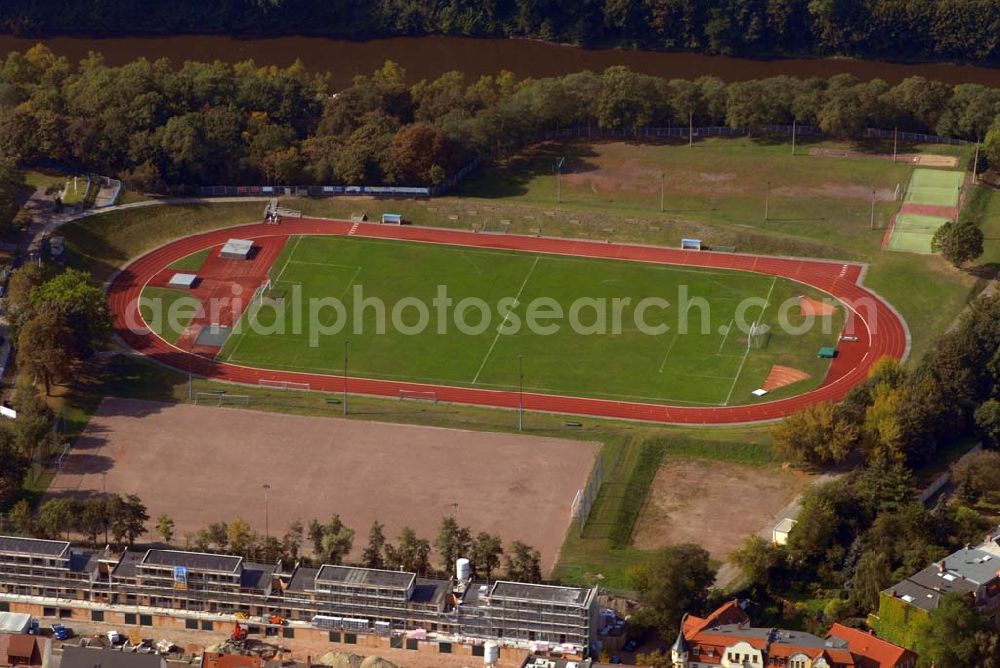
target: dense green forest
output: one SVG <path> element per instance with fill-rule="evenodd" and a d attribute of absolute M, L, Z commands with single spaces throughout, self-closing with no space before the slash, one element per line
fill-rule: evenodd
<path fill-rule="evenodd" d="M 95 54 L 74 65 L 38 45 L 26 53 L 12 52 L 0 65 L 0 154 L 21 164 L 51 161 L 125 177 L 136 188 L 157 192 L 173 186 L 228 183 L 307 184 L 439 184 L 462 165 L 479 156 L 508 154 L 535 140 L 544 130 L 576 126 L 630 129 L 671 124 L 722 125 L 746 129 L 793 122 L 818 126 L 831 136 L 856 137 L 868 126 L 936 133 L 973 140 L 984 137 L 1000 110 L 1000 90 L 969 84 L 953 87 L 914 76 L 892 87 L 881 80 L 862 82 L 848 75 L 806 80 L 784 77 L 726 84 L 716 77 L 672 81 L 613 66 L 603 73 L 583 72 L 555 78 L 517 80 L 507 72 L 469 82 L 457 71 L 409 86 L 400 67 L 390 63 L 343 90 L 332 92 L 326 78 L 294 65 L 286 69 L 240 64 L 188 62 L 176 69 L 169 61 L 138 60 L 120 67 L 109 67 Z"/>
<path fill-rule="evenodd" d="M 0 31 L 26 35 L 63 34 L 223 33 L 253 35 L 298 34 L 351 38 L 383 36 L 437 34 L 498 37 L 515 36 L 587 45 L 614 44 L 650 48 L 747 55 L 786 54 L 847 55 L 885 58 L 990 62 L 1000 61 L 1000 4 L 993 0 L 578 0 L 569 3 L 556 0 L 234 0 L 211 2 L 189 0 L 155 3 L 133 0 L 60 1 L 54 0 L 8 0 L 0 5 Z"/>

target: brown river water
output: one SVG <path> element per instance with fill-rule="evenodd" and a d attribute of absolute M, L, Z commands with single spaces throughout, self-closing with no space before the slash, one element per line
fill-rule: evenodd
<path fill-rule="evenodd" d="M 76 61 L 92 50 L 102 52 L 109 64 L 118 65 L 143 56 L 149 59 L 167 57 L 175 61 L 194 60 L 236 62 L 252 58 L 260 65 L 288 66 L 298 57 L 310 70 L 331 72 L 336 87 L 346 86 L 354 75 L 375 71 L 388 58 L 404 66 L 411 81 L 434 78 L 449 70 L 462 70 L 470 79 L 507 69 L 522 77 L 555 76 L 587 69 L 599 71 L 613 65 L 627 65 L 637 71 L 667 78 L 696 78 L 703 75 L 716 75 L 727 81 L 755 79 L 784 74 L 798 77 L 825 76 L 847 72 L 863 79 L 881 78 L 893 84 L 909 76 L 919 75 L 952 84 L 977 83 L 1000 87 L 1000 69 L 948 64 L 908 64 L 846 59 L 785 59 L 763 60 L 683 53 L 610 49 L 588 49 L 525 40 L 448 37 L 403 37 L 355 42 L 311 37 L 287 37 L 242 39 L 220 36 L 128 37 L 101 38 L 57 37 L 39 40 L 0 35 L 0 55 L 12 50 L 25 50 L 41 40 L 57 53 Z"/>

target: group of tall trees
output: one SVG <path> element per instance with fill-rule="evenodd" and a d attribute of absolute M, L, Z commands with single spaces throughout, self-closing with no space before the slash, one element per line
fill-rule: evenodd
<path fill-rule="evenodd" d="M 619 44 L 714 53 L 856 55 L 896 58 L 949 59 L 989 62 L 1000 57 L 996 35 L 1000 33 L 1000 9 L 990 0 L 707 0 L 699 2 L 680 0 L 644 0 L 638 3 L 615 0 L 563 3 L 546 0 L 381 0 L 377 2 L 318 2 L 306 0 L 226 1 L 209 3 L 186 0 L 156 6 L 136 0 L 92 3 L 46 0 L 11 0 L 0 5 L 0 31 L 20 33 L 81 33 L 92 35 L 151 33 L 215 33 L 264 35 L 301 34 L 352 38 L 399 35 L 519 36 L 587 45 Z"/>
<path fill-rule="evenodd" d="M 803 409 L 775 427 L 773 434 L 776 451 L 791 461 L 821 465 L 840 463 L 855 459 L 871 464 L 890 463 L 916 468 L 929 462 L 940 448 L 972 436 L 983 436 L 989 444 L 1000 431 L 1000 323 L 1000 296 L 990 295 L 975 300 L 954 329 L 940 337 L 932 351 L 911 371 L 892 360 L 882 359 L 873 367 L 866 382 L 856 388 L 839 405 L 819 404 Z"/>
<path fill-rule="evenodd" d="M 33 513 L 30 504 L 25 500 L 18 501 L 7 515 L 8 529 L 20 534 L 52 539 L 68 539 L 75 535 L 83 536 L 91 544 L 108 543 L 111 539 L 120 544 L 131 544 L 139 537 L 147 533 L 146 523 L 149 518 L 146 507 L 137 495 L 131 494 L 124 496 L 109 493 L 96 495 L 81 499 L 70 497 L 54 497 L 45 502 Z"/>
<path fill-rule="evenodd" d="M 384 525 L 376 520 L 370 526 L 366 543 L 357 562 L 360 566 L 379 569 L 398 569 L 415 572 L 422 576 L 453 574 L 457 558 L 469 558 L 472 577 L 489 580 L 502 574 L 506 579 L 523 582 L 542 582 L 541 557 L 539 551 L 520 541 L 512 541 L 506 549 L 500 536 L 486 532 L 475 533 L 449 516 L 442 519 L 436 539 L 432 543 L 408 526 L 401 530 L 395 542 L 386 537 Z M 325 524 L 315 519 L 304 525 L 301 521 L 294 521 L 282 536 L 262 536 L 240 517 L 228 522 L 216 522 L 190 536 L 187 546 L 200 551 L 218 551 L 270 562 L 281 560 L 287 563 L 341 564 L 347 562 L 355 548 L 355 531 L 344 524 L 339 515 L 333 514 Z M 165 515 L 157 519 L 157 531 L 163 542 L 175 544 L 177 539 L 172 519 Z M 432 560 L 432 553 L 438 557 L 437 568 Z"/>
<path fill-rule="evenodd" d="M 87 272 L 71 269 L 55 273 L 34 263 L 28 263 L 13 272 L 9 280 L 6 304 L 10 339 L 16 342 L 17 362 L 20 373 L 40 381 L 48 394 L 53 383 L 65 381 L 72 372 L 75 363 L 91 356 L 97 348 L 110 337 L 111 323 L 103 293 L 99 287 L 93 284 Z"/>
<path fill-rule="evenodd" d="M 404 70 L 390 62 L 343 90 L 331 91 L 327 77 L 308 72 L 298 63 L 286 69 L 240 64 L 188 62 L 176 68 L 168 60 L 138 60 L 120 67 L 108 67 L 96 53 L 73 65 L 39 45 L 24 53 L 12 52 L 0 64 L 0 154 L 19 162 L 53 160 L 124 177 L 134 188 L 150 191 L 212 183 L 437 185 L 476 156 L 506 154 L 536 140 L 542 131 L 558 127 L 633 128 L 673 124 L 722 125 L 743 129 L 795 122 L 817 126 L 833 136 L 856 137 L 866 126 L 893 127 L 978 140 L 986 135 L 1000 111 L 1000 90 L 972 84 L 951 86 L 914 76 L 892 87 L 881 80 L 861 81 L 849 75 L 801 80 L 787 76 L 728 84 L 712 76 L 692 81 L 663 79 L 616 66 L 598 74 L 587 71 L 554 78 L 518 80 L 506 72 L 469 82 L 457 71 L 409 86 Z"/>
<path fill-rule="evenodd" d="M 838 405 L 822 404 L 805 409 L 774 428 L 776 450 L 793 461 L 821 466 L 837 463 L 855 464 L 849 475 L 806 491 L 797 523 L 785 547 L 777 547 L 758 538 L 749 538 L 733 556 L 749 586 L 761 596 L 778 596 L 807 587 L 844 592 L 828 604 L 821 621 L 827 623 L 853 616 L 862 617 L 879 608 L 879 592 L 966 544 L 978 544 L 993 524 L 972 506 L 983 499 L 991 501 L 1000 483 L 1000 400 L 1000 297 L 992 295 L 975 300 L 954 329 L 941 337 L 932 351 L 910 371 L 887 359 L 873 366 L 869 379 Z M 964 600 L 956 600 L 934 612 L 920 649 L 926 666 L 997 666 L 1000 637 L 989 631 Z M 959 461 L 953 473 L 958 492 L 954 500 L 929 509 L 917 499 L 918 486 L 913 470 L 930 462 L 940 450 L 961 440 L 979 439 L 986 450 Z M 966 636 L 954 636 L 950 645 L 932 640 L 957 624 L 968 625 Z"/>

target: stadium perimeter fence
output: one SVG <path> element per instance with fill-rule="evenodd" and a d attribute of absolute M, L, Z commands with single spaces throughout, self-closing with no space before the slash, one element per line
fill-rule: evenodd
<path fill-rule="evenodd" d="M 766 125 L 750 128 L 732 128 L 728 126 L 706 126 L 690 128 L 685 126 L 623 128 L 597 128 L 589 126 L 581 126 L 545 131 L 540 137 L 545 140 L 577 137 L 600 138 L 616 138 L 661 137 L 686 139 L 691 135 L 696 138 L 713 137 L 740 137 L 756 135 L 779 136 L 791 137 L 793 132 L 800 137 L 829 137 L 818 126 L 806 125 Z M 927 134 L 872 128 L 866 128 L 863 134 L 863 138 L 891 139 L 895 136 L 899 140 L 907 142 L 948 144 L 953 145 L 971 145 L 975 143 L 966 140 Z"/>
<path fill-rule="evenodd" d="M 579 534 L 582 538 L 591 511 L 603 485 L 604 475 L 604 456 L 598 456 L 585 486 L 577 492 L 572 505 L 572 518 L 577 524 Z"/>
<path fill-rule="evenodd" d="M 422 186 L 347 185 L 310 185 L 288 186 L 232 185 L 203 186 L 200 190 L 202 197 L 264 197 L 287 196 L 328 197 L 342 195 L 370 195 L 378 197 L 430 197 L 442 195 L 454 187 L 480 165 L 485 158 L 480 157 L 467 164 L 461 169 L 439 185 L 426 187 Z"/>

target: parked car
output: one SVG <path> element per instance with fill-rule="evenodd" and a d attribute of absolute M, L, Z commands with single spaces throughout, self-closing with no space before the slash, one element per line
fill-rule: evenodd
<path fill-rule="evenodd" d="M 117 630 L 111 630 L 107 632 L 107 636 L 108 640 L 112 646 L 116 646 L 120 645 L 124 643 L 125 639 Z"/>
<path fill-rule="evenodd" d="M 51 625 L 53 637 L 58 640 L 66 640 L 73 637 L 73 631 L 69 628 L 57 623 Z"/>
<path fill-rule="evenodd" d="M 616 655 L 611 657 L 610 663 L 613 664 L 622 664 L 622 659 L 618 656 Z"/>

